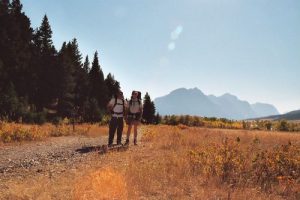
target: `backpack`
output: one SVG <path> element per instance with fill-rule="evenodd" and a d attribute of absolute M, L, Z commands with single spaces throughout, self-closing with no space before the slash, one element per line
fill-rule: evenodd
<path fill-rule="evenodd" d="M 141 105 L 141 92 L 140 91 L 136 91 L 134 92 L 138 92 L 138 96 L 137 97 L 139 105 Z M 129 104 L 130 107 L 132 104 L 132 99 L 130 99 Z"/>
<path fill-rule="evenodd" d="M 122 104 L 118 103 L 117 100 L 117 96 L 114 97 L 115 101 L 114 106 L 112 108 L 112 112 L 111 110 L 112 114 L 123 114 L 124 116 L 125 112 L 125 102 L 123 98 L 122 100 Z M 119 112 L 115 112 L 113 111 L 116 105 L 123 105 L 123 112 L 117 113 Z"/>

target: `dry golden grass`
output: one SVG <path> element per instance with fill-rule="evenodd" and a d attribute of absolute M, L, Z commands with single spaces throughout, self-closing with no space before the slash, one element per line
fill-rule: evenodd
<path fill-rule="evenodd" d="M 104 168 L 96 171 L 77 180 L 73 190 L 73 200 L 94 200 L 101 199 L 105 200 L 116 199 L 127 199 L 127 191 L 126 182 L 124 176 L 119 173 L 111 168 Z"/>
<path fill-rule="evenodd" d="M 151 156 L 144 158 L 133 158 L 141 162 L 133 162 L 130 167 L 128 172 L 129 184 L 139 192 L 139 196 L 143 196 L 167 199 L 286 199 L 296 199 L 300 197 L 300 135 L 296 134 L 273 132 L 231 130 L 196 128 L 190 128 L 181 125 L 176 127 L 164 126 L 156 126 L 148 127 L 144 132 L 144 140 L 153 144 L 149 150 L 152 152 Z"/>
<path fill-rule="evenodd" d="M 100 126 L 96 124 L 85 124 L 75 125 L 75 129 L 73 129 L 73 126 L 68 124 L 52 125 L 54 124 L 34 125 L 22 124 L 14 123 L 10 123 L 0 122 L 0 143 L 8 143 L 12 142 L 31 141 L 40 140 L 49 137 L 53 137 L 73 135 L 84 135 L 92 137 L 103 135 L 107 134 L 108 129 L 107 126 Z"/>
<path fill-rule="evenodd" d="M 20 181 L 13 180 L 9 183 L 10 197 L 14 195 L 20 199 L 181 199 L 262 199 L 300 199 L 300 133 L 292 133 L 234 130 L 199 128 L 194 128 L 182 125 L 178 126 L 144 126 L 140 129 L 143 133 L 142 141 L 138 147 L 130 146 L 129 151 L 109 153 L 102 156 L 95 153 L 90 161 L 76 167 L 76 170 L 69 170 L 54 178 L 39 176 Z M 89 134 L 93 134 L 98 131 L 91 129 Z"/>

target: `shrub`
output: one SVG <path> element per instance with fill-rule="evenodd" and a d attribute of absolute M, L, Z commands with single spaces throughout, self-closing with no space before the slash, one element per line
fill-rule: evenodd
<path fill-rule="evenodd" d="M 288 130 L 288 125 L 287 121 L 283 120 L 279 122 L 278 126 L 278 130 L 283 131 L 288 131 L 289 129 Z"/>

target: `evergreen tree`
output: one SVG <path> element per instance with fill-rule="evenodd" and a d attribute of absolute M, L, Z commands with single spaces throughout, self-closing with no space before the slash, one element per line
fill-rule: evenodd
<path fill-rule="evenodd" d="M 72 55 L 72 61 L 76 69 L 77 70 L 78 70 L 82 68 L 82 56 L 79 50 L 78 43 L 76 38 L 74 38 L 70 43 L 70 47 L 72 52 L 71 57 Z"/>
<path fill-rule="evenodd" d="M 9 84 L 7 83 L 12 82 L 16 91 L 18 95 L 24 96 L 28 96 L 28 88 L 25 83 L 30 80 L 32 72 L 29 73 L 30 61 L 31 56 L 30 49 L 31 42 L 32 36 L 32 30 L 30 26 L 30 21 L 26 15 L 22 11 L 22 5 L 19 0 L 13 0 L 11 5 L 8 0 L 0 0 L 0 5 L 0 60 L 2 60 L 4 70 L 6 75 L 3 80 L 4 84 Z"/>
<path fill-rule="evenodd" d="M 84 72 L 88 74 L 90 70 L 90 64 L 88 56 L 86 56 L 85 61 L 83 65 L 83 69 L 86 71 Z"/>
<path fill-rule="evenodd" d="M 0 57 L 0 93 L 2 93 L 2 91 L 4 88 L 6 80 L 5 71 L 5 69 L 2 61 Z"/>
<path fill-rule="evenodd" d="M 4 87 L 0 95 L 0 114 L 2 117 L 3 118 L 14 118 L 14 114 L 17 109 L 18 102 L 17 95 L 14 88 L 13 84 L 11 82 L 5 87 Z"/>
<path fill-rule="evenodd" d="M 96 99 L 94 98 L 89 99 L 91 100 L 86 100 L 83 106 L 83 113 L 82 118 L 83 116 L 83 121 L 88 122 L 97 122 L 101 121 L 101 120 L 103 116 L 103 110 L 101 110 Z"/>
<path fill-rule="evenodd" d="M 22 118 L 25 122 L 38 123 L 45 122 L 46 116 L 50 117 L 51 111 L 57 111 L 58 117 L 71 117 L 74 113 L 75 108 L 79 108 L 81 117 L 86 121 L 99 121 L 103 115 L 108 99 L 114 92 L 120 88 L 120 84 L 110 73 L 104 80 L 104 75 L 99 63 L 97 51 L 95 54 L 91 69 L 88 57 L 87 56 L 83 65 L 82 58 L 76 38 L 68 43 L 64 43 L 60 51 L 58 53 L 53 44 L 51 27 L 48 19 L 46 15 L 43 17 L 41 25 L 34 32 L 31 27 L 29 19 L 22 10 L 22 5 L 20 0 L 0 0 L 0 118 L 5 118 L 9 120 L 17 120 Z"/>
<path fill-rule="evenodd" d="M 110 98 L 120 90 L 120 83 L 114 79 L 114 76 L 110 73 L 109 73 L 106 78 L 105 80 L 105 84 L 108 90 L 108 97 Z"/>
<path fill-rule="evenodd" d="M 10 16 L 11 20 L 10 31 L 10 40 L 12 47 L 10 53 L 14 61 L 14 65 L 11 69 L 10 74 L 10 80 L 13 81 L 16 91 L 18 95 L 23 97 L 28 96 L 32 88 L 31 88 L 30 82 L 34 73 L 33 69 L 31 67 L 31 59 L 32 53 L 31 55 L 32 37 L 33 31 L 30 25 L 30 21 L 28 17 L 22 12 L 22 5 L 19 0 L 13 0 L 10 7 Z"/>
<path fill-rule="evenodd" d="M 42 21 L 42 23 L 38 31 L 38 36 L 39 36 L 38 40 L 40 41 L 40 49 L 44 56 L 45 55 L 53 55 L 57 52 L 56 51 L 53 45 L 52 36 L 52 32 L 47 15 L 45 15 Z"/>
<path fill-rule="evenodd" d="M 0 0 L 0 16 L 6 14 L 8 14 L 9 10 L 9 6 L 10 2 L 9 0 Z"/>
<path fill-rule="evenodd" d="M 154 124 L 160 124 L 162 120 L 162 117 L 158 114 L 160 113 L 157 113 L 154 118 Z"/>
<path fill-rule="evenodd" d="M 152 124 L 154 122 L 155 114 L 155 108 L 154 103 L 151 99 L 148 93 L 146 93 L 144 97 L 143 104 L 143 118 L 146 124 Z"/>
<path fill-rule="evenodd" d="M 86 72 L 82 63 L 82 56 L 79 50 L 78 44 L 76 39 L 75 38 L 71 41 L 70 46 L 71 54 L 71 58 L 74 68 L 74 75 L 75 83 L 75 88 L 74 92 L 75 96 L 74 102 L 76 107 L 82 107 L 85 101 L 88 97 L 89 91 L 88 77 L 88 73 Z"/>
<path fill-rule="evenodd" d="M 59 73 L 59 68 L 56 51 L 53 45 L 52 38 L 52 31 L 46 14 L 43 19 L 42 23 L 35 36 L 35 41 L 38 49 L 40 53 L 40 58 L 38 63 L 37 72 L 38 76 L 37 87 L 38 85 L 37 94 L 37 105 L 39 110 L 41 110 L 45 107 L 47 107 L 54 103 L 59 95 L 59 92 L 57 76 Z"/>
<path fill-rule="evenodd" d="M 7 55 L 5 49 L 6 48 L 8 47 L 7 44 L 9 34 L 8 32 L 8 28 L 10 24 L 9 13 L 9 0 L 0 0 L 0 37 L 0 59 L 2 56 L 2 59 Z"/>
<path fill-rule="evenodd" d="M 0 94 L 0 119 L 5 119 L 17 121 L 18 120 L 23 116 L 26 111 L 26 104 L 24 100 L 22 101 L 20 101 L 15 90 L 14 86 L 12 82 L 9 82 L 2 92 Z"/>
<path fill-rule="evenodd" d="M 23 7 L 20 1 L 21 0 L 12 0 L 11 7 L 11 13 L 14 14 L 21 14 L 22 8 Z"/>
<path fill-rule="evenodd" d="M 73 113 L 74 109 L 74 100 L 75 96 L 74 94 L 75 86 L 74 67 L 72 60 L 72 51 L 70 43 L 68 45 L 64 42 L 61 49 L 59 53 L 59 61 L 60 65 L 59 74 L 58 84 L 59 91 L 58 100 L 58 104 L 57 108 L 59 116 L 64 117 L 71 117 Z"/>
<path fill-rule="evenodd" d="M 99 53 L 95 52 L 94 57 L 94 59 L 92 63 L 92 67 L 89 73 L 89 77 L 90 87 L 91 88 L 90 93 L 90 97 L 96 99 L 99 105 L 100 109 L 105 109 L 106 105 L 108 99 L 107 90 L 104 80 L 104 75 L 102 70 L 100 67 L 98 58 L 98 54 Z"/>

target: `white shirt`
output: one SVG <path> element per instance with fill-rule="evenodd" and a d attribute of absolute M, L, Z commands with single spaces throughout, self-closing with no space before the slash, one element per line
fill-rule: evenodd
<path fill-rule="evenodd" d="M 117 103 L 116 106 L 115 103 L 115 98 L 113 98 L 109 101 L 108 106 L 109 106 L 113 107 L 113 113 L 112 116 L 115 117 L 123 117 L 123 104 L 123 100 L 119 99 L 117 99 Z M 125 100 L 124 103 L 125 105 L 124 106 L 126 106 Z M 115 105 L 115 106 L 114 108 L 113 106 Z"/>
<path fill-rule="evenodd" d="M 128 104 L 130 113 L 137 113 L 141 112 L 143 107 L 142 108 L 142 103 L 140 100 L 140 105 L 138 101 L 139 100 L 132 100 L 132 104 L 131 105 L 129 101 Z"/>

